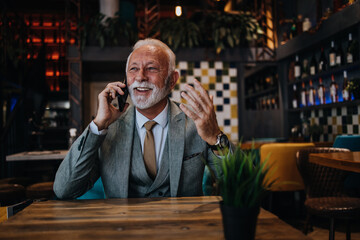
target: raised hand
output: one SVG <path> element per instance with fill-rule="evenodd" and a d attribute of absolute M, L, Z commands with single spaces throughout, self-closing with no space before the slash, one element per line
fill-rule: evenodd
<path fill-rule="evenodd" d="M 99 131 L 105 129 L 118 118 L 119 118 L 122 113 L 125 112 L 129 105 L 127 102 L 126 104 L 123 111 L 121 112 L 115 107 L 110 103 L 116 98 L 117 93 L 121 95 L 125 94 L 124 93 L 121 88 L 127 87 L 125 86 L 127 85 L 121 82 L 112 82 L 114 83 L 109 83 L 106 87 L 98 96 L 98 109 L 97 114 L 94 120 L 94 122 L 97 126 Z"/>
<path fill-rule="evenodd" d="M 181 103 L 180 107 L 184 113 L 194 121 L 198 132 L 199 136 L 210 145 L 214 145 L 217 140 L 217 135 L 221 132 L 217 122 L 216 115 L 214 108 L 213 101 L 213 96 L 209 96 L 198 80 L 194 79 L 194 87 L 190 86 L 189 84 L 185 85 L 186 91 L 181 92 L 181 96 L 188 102 L 189 106 L 182 104 Z"/>

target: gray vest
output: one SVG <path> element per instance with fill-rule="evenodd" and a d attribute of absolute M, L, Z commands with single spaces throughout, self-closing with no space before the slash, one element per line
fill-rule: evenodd
<path fill-rule="evenodd" d="M 129 185 L 128 196 L 129 198 L 160 197 L 170 197 L 170 189 L 169 166 L 169 158 L 168 137 L 164 147 L 164 151 L 162 157 L 160 168 L 157 173 L 156 177 L 154 181 L 148 176 L 145 166 L 142 153 L 140 139 L 136 128 L 135 127 L 134 135 L 134 139 L 131 158 L 131 163 L 129 179 Z"/>

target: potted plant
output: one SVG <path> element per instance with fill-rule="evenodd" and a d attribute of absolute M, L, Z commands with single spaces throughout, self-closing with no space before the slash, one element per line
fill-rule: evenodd
<path fill-rule="evenodd" d="M 347 88 L 349 92 L 353 94 L 354 99 L 360 99 L 360 78 L 355 78 L 350 81 L 349 82 Z"/>
<path fill-rule="evenodd" d="M 217 176 L 216 185 L 222 198 L 220 202 L 220 207 L 222 215 L 225 239 L 238 239 L 249 240 L 255 238 L 255 234 L 257 218 L 260 210 L 260 204 L 273 182 L 269 182 L 266 177 L 269 172 L 270 167 L 266 165 L 267 161 L 261 164 L 254 164 L 256 161 L 256 151 L 254 148 L 247 152 L 242 151 L 239 145 L 234 152 L 226 151 L 219 153 L 222 157 L 217 167 L 216 172 L 211 171 L 213 175 Z"/>
<path fill-rule="evenodd" d="M 309 132 L 313 142 L 318 142 L 320 140 L 320 136 L 323 132 L 323 127 L 318 125 L 319 124 L 313 123 L 315 124 L 310 125 Z"/>

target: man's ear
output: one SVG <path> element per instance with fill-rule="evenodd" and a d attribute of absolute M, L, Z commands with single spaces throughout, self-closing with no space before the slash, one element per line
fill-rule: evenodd
<path fill-rule="evenodd" d="M 179 78 L 179 72 L 175 70 L 171 75 L 170 82 L 171 80 L 170 85 L 170 89 L 173 90 Z"/>

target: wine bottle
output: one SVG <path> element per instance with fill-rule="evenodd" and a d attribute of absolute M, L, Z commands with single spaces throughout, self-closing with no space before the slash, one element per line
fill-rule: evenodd
<path fill-rule="evenodd" d="M 308 59 L 305 58 L 303 61 L 301 73 L 301 78 L 305 78 L 308 77 L 309 73 L 309 63 Z"/>
<path fill-rule="evenodd" d="M 323 47 L 321 49 L 321 53 L 319 61 L 319 65 L 318 70 L 319 72 L 326 71 L 327 69 L 327 59 L 326 59 Z"/>
<path fill-rule="evenodd" d="M 343 86 L 342 93 L 343 101 L 348 101 L 350 99 L 350 95 L 348 89 L 347 90 L 348 84 L 347 71 L 344 71 L 343 76 L 344 77 L 343 82 Z"/>
<path fill-rule="evenodd" d="M 336 53 L 334 45 L 334 41 L 331 41 L 331 48 L 329 54 L 329 65 L 331 68 L 336 66 Z"/>
<path fill-rule="evenodd" d="M 338 102 L 338 95 L 337 90 L 338 92 L 338 87 L 335 81 L 334 76 L 332 73 L 331 77 L 330 92 L 331 102 L 336 103 L 334 102 Z"/>
<path fill-rule="evenodd" d="M 322 78 L 319 78 L 319 84 L 317 93 L 320 105 L 321 104 L 325 104 L 325 88 L 322 81 Z"/>
<path fill-rule="evenodd" d="M 353 58 L 353 54 L 351 50 L 352 46 L 352 33 L 349 33 L 348 38 L 348 44 L 346 58 L 347 64 L 352 64 L 354 60 Z"/>
<path fill-rule="evenodd" d="M 293 109 L 297 109 L 299 105 L 298 104 L 298 94 L 296 84 L 293 84 L 293 92 L 292 107 Z"/>
<path fill-rule="evenodd" d="M 335 62 L 336 66 L 340 66 L 343 65 L 344 61 L 343 60 L 343 54 L 341 42 L 338 46 L 336 53 L 336 57 Z"/>
<path fill-rule="evenodd" d="M 315 55 L 313 55 L 310 63 L 310 75 L 315 75 L 317 71 L 317 65 Z"/>
<path fill-rule="evenodd" d="M 312 80 L 310 78 L 309 83 L 308 99 L 308 105 L 311 106 L 315 105 L 315 89 L 314 89 Z"/>
<path fill-rule="evenodd" d="M 301 100 L 300 107 L 306 107 L 307 105 L 307 94 L 305 86 L 305 84 L 306 83 L 302 82 L 302 87 L 300 95 L 301 93 Z"/>
<path fill-rule="evenodd" d="M 295 60 L 294 71 L 294 75 L 295 79 L 299 79 L 301 75 L 301 67 L 298 55 L 296 55 Z"/>

